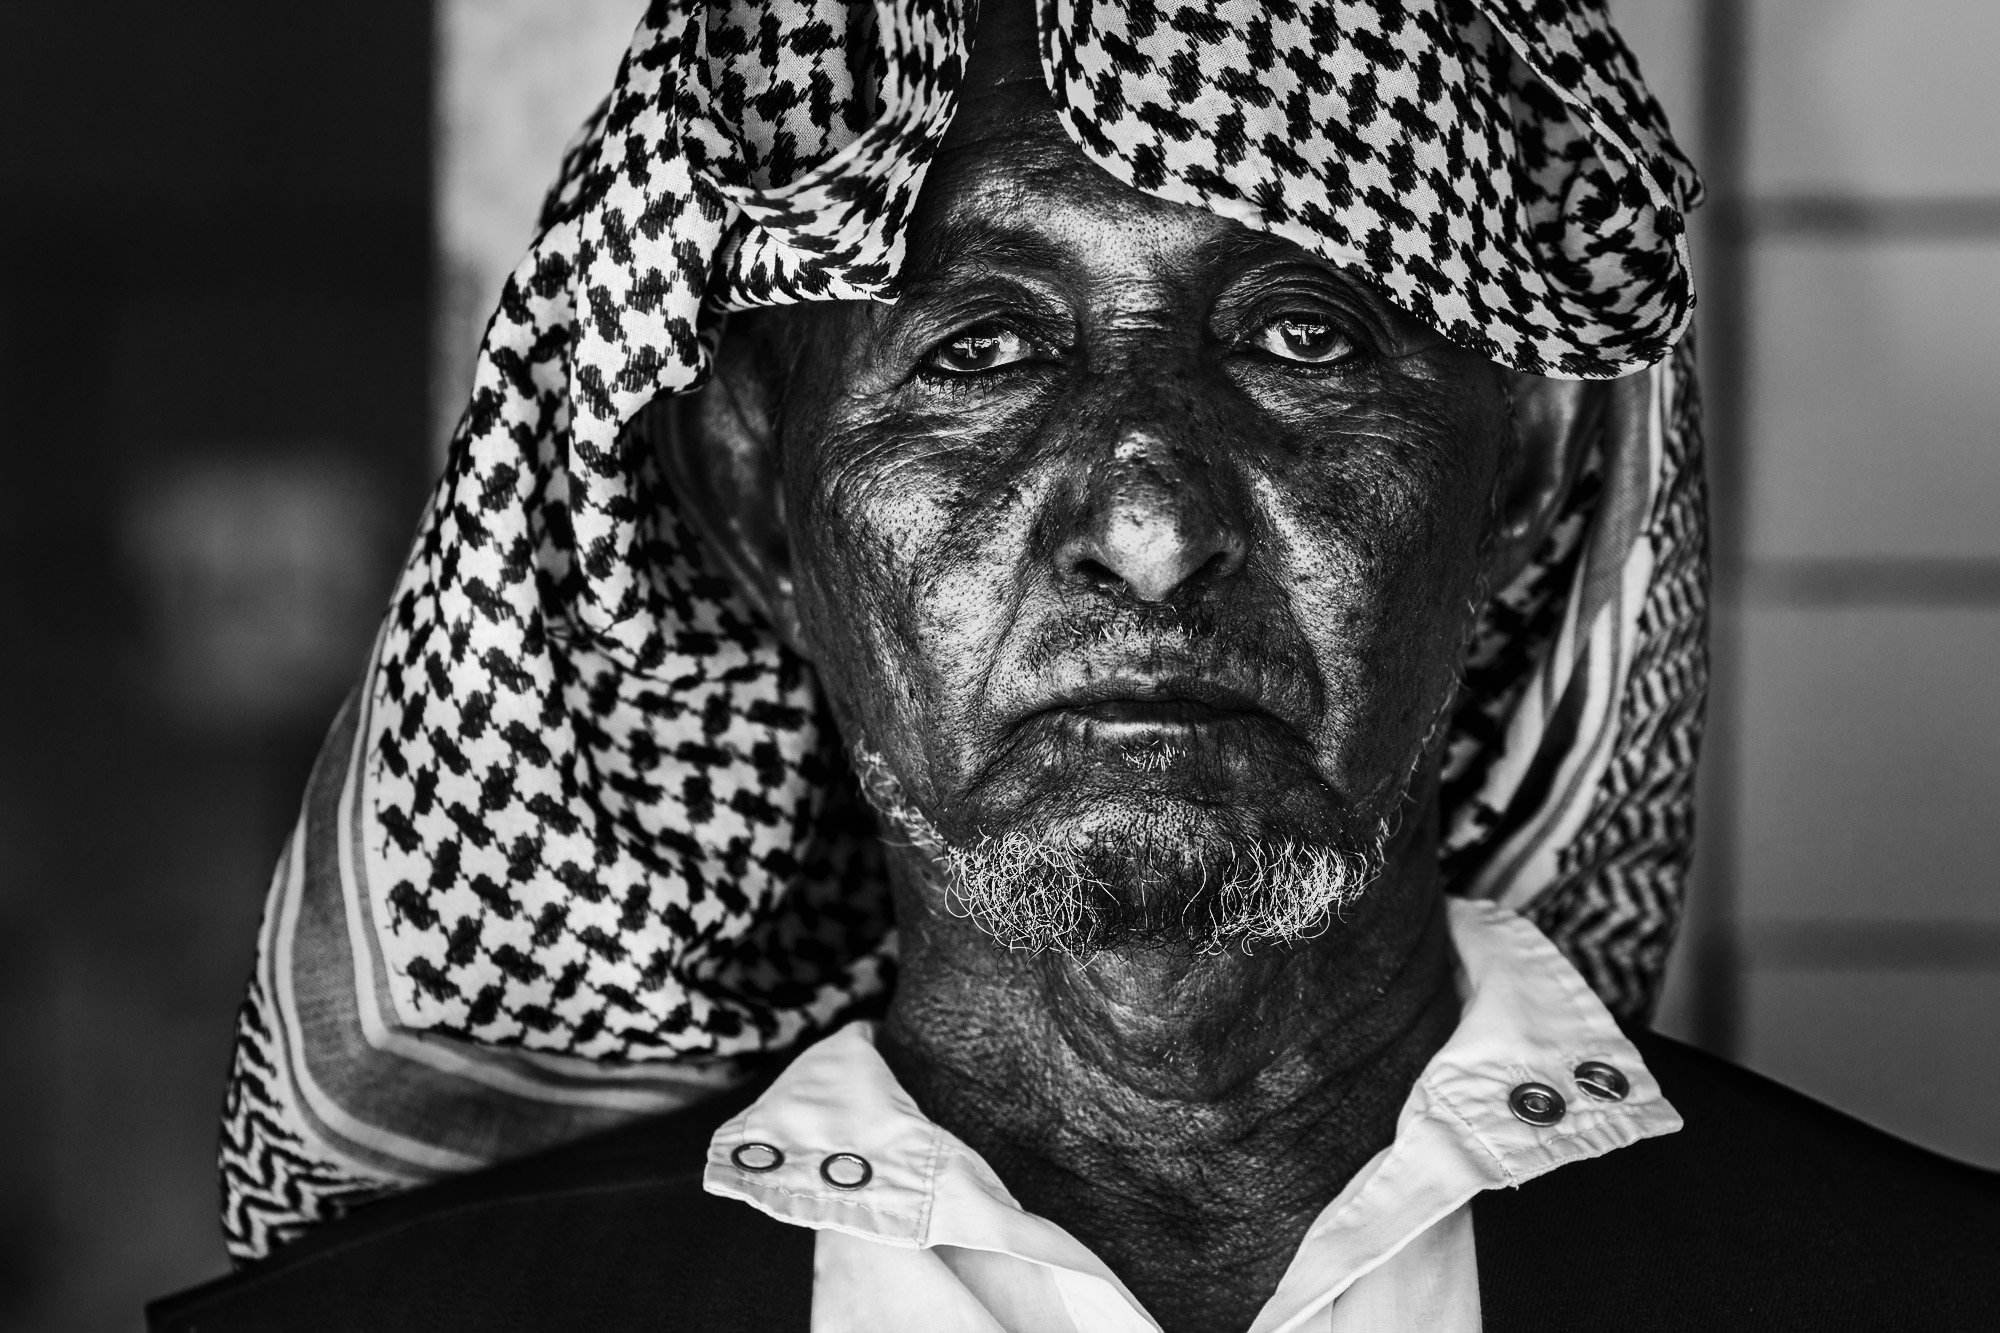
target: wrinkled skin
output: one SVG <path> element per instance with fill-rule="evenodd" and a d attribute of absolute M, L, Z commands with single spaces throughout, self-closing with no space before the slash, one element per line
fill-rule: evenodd
<path fill-rule="evenodd" d="M 1464 448 L 1464 440 L 1503 438 L 1503 400 L 1490 365 L 1443 342 L 1360 284 L 1270 237 L 1135 193 L 1091 168 L 1044 117 L 1030 134 L 999 114 L 1006 138 L 979 142 L 964 128 L 934 173 L 915 232 L 909 288 L 896 305 L 817 307 L 802 319 L 808 375 L 788 400 L 783 489 L 791 510 L 793 637 L 816 662 L 850 738 L 866 736 L 915 804 L 952 840 L 1061 818 L 1155 819 L 1163 807 L 1252 836 L 1337 839 L 1353 815 L 1393 809 L 1445 695 L 1468 620 L 1501 450 Z M 1317 329 L 1338 359 L 1324 366 L 1285 360 L 1262 345 Z M 983 357 L 1020 359 L 970 374 L 943 367 Z M 1135 764 L 1169 738 L 1176 761 Z"/>
<path fill-rule="evenodd" d="M 1415 1075 L 1456 1021 L 1436 872 L 1438 731 L 1474 606 L 1533 551 L 1567 485 L 1596 391 L 1505 372 L 1425 329 L 1355 276 L 1233 222 L 1142 196 L 1101 172 L 1064 138 L 1041 86 L 1024 11 L 989 5 L 964 103 L 913 219 L 905 288 L 894 304 L 813 305 L 739 322 L 671 461 L 695 521 L 778 631 L 814 662 L 845 736 L 880 757 L 874 771 L 948 840 L 1086 831 L 1136 860 L 1162 841 L 1224 848 L 1255 840 L 1347 847 L 1391 820 L 1386 870 L 1344 917 L 1307 943 L 1203 953 L 1148 934 L 1079 955 L 1006 951 L 948 908 L 946 878 L 921 846 L 891 847 L 904 970 L 879 1046 L 924 1110 L 984 1153 L 1020 1199 L 1094 1247 L 1169 1330 L 1244 1329 L 1275 1287 L 1308 1223 L 1388 1140 Z M 1124 891 L 1187 897 L 1201 888 L 1149 879 Z"/>

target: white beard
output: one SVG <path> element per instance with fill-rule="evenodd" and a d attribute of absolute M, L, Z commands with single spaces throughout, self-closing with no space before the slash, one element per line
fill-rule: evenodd
<path fill-rule="evenodd" d="M 944 871 L 948 910 L 971 921 L 1008 948 L 1082 955 L 1130 942 L 1209 953 L 1302 941 L 1318 935 L 1382 873 L 1392 827 L 1384 818 L 1365 847 L 1347 848 L 1250 839 L 1225 840 L 1167 815 L 1101 821 L 1067 820 L 1056 828 L 983 837 L 967 846 L 946 841 L 927 817 L 907 801 L 880 756 L 861 743 L 853 751 L 863 790 L 894 835 L 923 851 Z"/>

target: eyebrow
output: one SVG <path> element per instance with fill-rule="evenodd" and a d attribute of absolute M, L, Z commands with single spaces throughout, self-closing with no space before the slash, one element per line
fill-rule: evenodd
<path fill-rule="evenodd" d="M 961 276 L 966 268 L 1003 264 L 1007 267 L 1055 270 L 1069 267 L 1072 258 L 1063 247 L 1030 229 L 962 212 L 943 220 L 914 248 L 904 271 L 921 275 L 913 285 L 918 288 Z"/>
<path fill-rule="evenodd" d="M 1205 266 L 1212 266 L 1234 260 L 1265 261 L 1288 259 L 1324 264 L 1325 260 L 1286 238 L 1267 231 L 1239 225 L 1225 228 L 1199 243 L 1196 249 L 1196 261 Z"/>

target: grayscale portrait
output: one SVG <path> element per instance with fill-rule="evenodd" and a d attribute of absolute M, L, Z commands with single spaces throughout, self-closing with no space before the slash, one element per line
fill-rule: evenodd
<path fill-rule="evenodd" d="M 1807 972 L 1857 938 L 1990 966 L 1991 888 L 1899 935 L 1755 923 L 1760 770 L 1745 758 L 1746 664 L 1770 660 L 1758 609 L 1979 568 L 1766 556 L 1741 537 L 1744 439 L 1760 411 L 1756 229 L 1978 228 L 1982 206 L 1752 202 L 1740 142 L 1712 126 L 1682 140 L 1603 0 L 652 0 L 568 147 L 497 298 L 471 284 L 481 333 L 435 413 L 448 443 L 351 691 L 300 707 L 320 743 L 251 940 L 228 936 L 248 976 L 221 1101 L 221 1223 L 234 1271 L 152 1301 L 154 1330 L 661 1329 L 881 1333 L 1350 1333 L 1360 1330 L 1989 1328 L 2000 1322 L 2000 1180 L 1982 1140 L 1851 1118 L 1742 1046 L 1756 948 Z M 1721 5 L 1673 76 L 1739 116 L 1758 22 Z M 1800 1028 L 1839 1051 L 1845 1013 L 1879 1007 L 1857 980 Z M 1991 1088 L 1994 1029 L 1925 1079 Z M 1698 784 L 1713 668 L 1722 775 Z M 324 372 L 364 399 L 372 378 L 332 357 Z M 1984 790 L 1943 758 L 1925 783 Z M 1867 728 L 1821 708 L 1806 729 Z"/>

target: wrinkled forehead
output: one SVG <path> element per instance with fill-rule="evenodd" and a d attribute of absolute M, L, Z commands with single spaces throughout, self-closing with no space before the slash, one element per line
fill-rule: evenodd
<path fill-rule="evenodd" d="M 1108 261 L 1171 258 L 1187 247 L 1204 245 L 1229 232 L 1250 239 L 1249 230 L 1203 209 L 1161 200 L 1122 182 L 1087 157 L 1063 129 L 1043 76 L 1032 5 L 986 4 L 954 118 L 925 179 L 911 224 L 906 277 L 919 282 L 943 268 L 1010 258 L 1056 267 L 1080 255 Z M 1118 254 L 1104 253 L 1107 237 Z"/>

